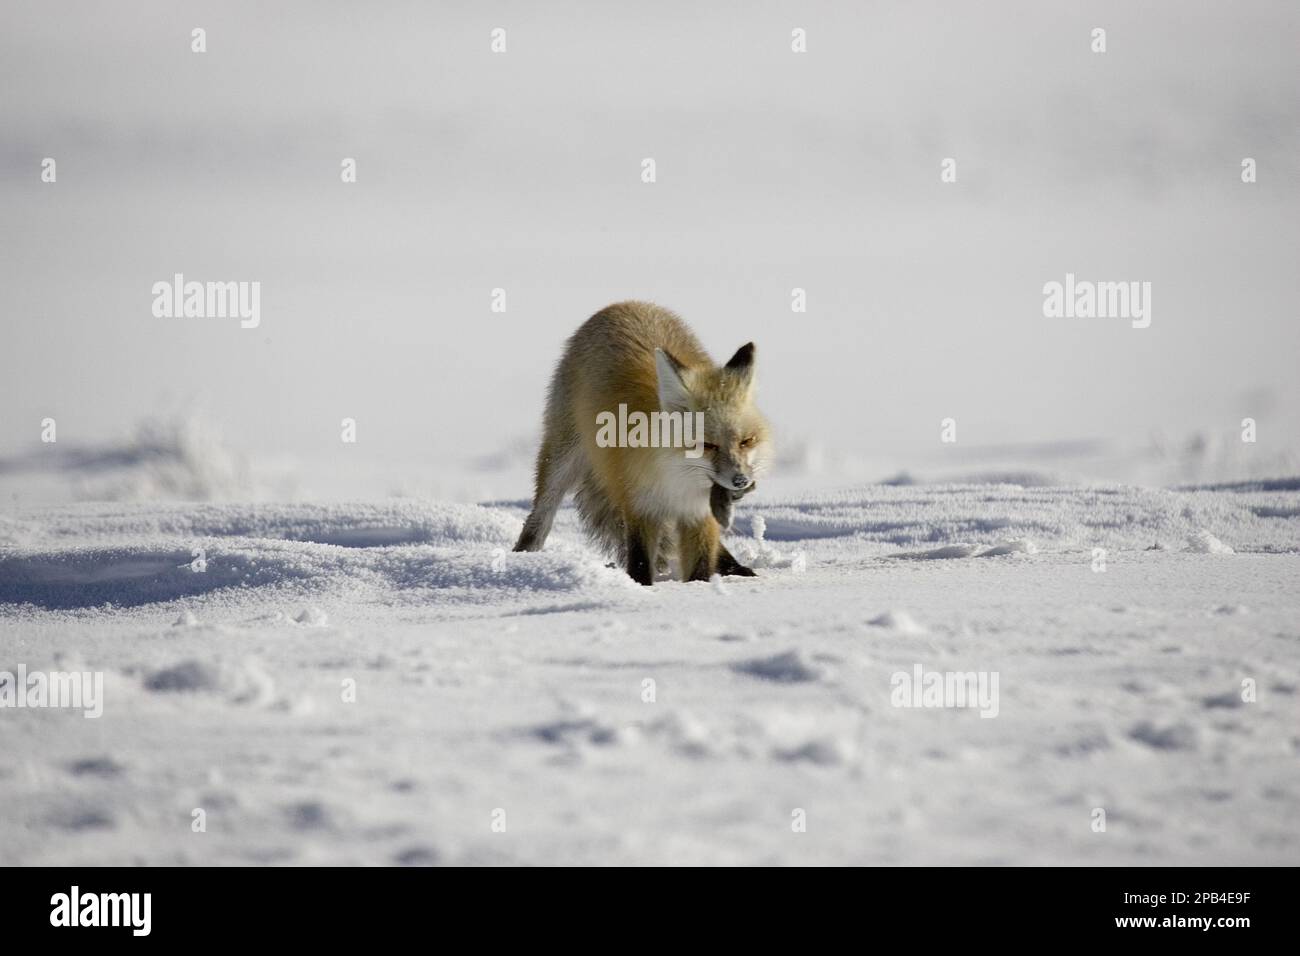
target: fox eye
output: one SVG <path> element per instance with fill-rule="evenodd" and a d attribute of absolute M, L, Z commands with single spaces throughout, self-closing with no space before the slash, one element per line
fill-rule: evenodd
<path fill-rule="evenodd" d="M 712 443 L 704 442 L 702 447 L 707 451 L 717 451 L 718 447 L 717 445 Z"/>
<path fill-rule="evenodd" d="M 755 444 L 756 438 L 751 436 L 746 438 L 740 442 L 740 448 L 746 448 L 750 447 Z"/>

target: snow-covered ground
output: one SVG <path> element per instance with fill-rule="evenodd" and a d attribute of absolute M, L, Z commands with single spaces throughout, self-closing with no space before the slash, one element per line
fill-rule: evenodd
<path fill-rule="evenodd" d="M 509 553 L 525 512 L 521 500 L 470 504 L 399 498 L 369 503 L 16 505 L 0 519 L 0 670 L 103 672 L 103 716 L 66 709 L 0 709 L 0 864 L 474 863 L 887 863 L 1282 864 L 1300 859 L 1300 480 L 1185 491 L 1120 486 L 878 485 L 801 492 L 764 489 L 742 502 L 731 549 L 760 570 L 757 579 L 638 587 L 587 546 L 567 508 L 543 553 Z M 895 675 L 922 671 L 997 674 L 996 717 L 971 708 L 896 707 Z"/>

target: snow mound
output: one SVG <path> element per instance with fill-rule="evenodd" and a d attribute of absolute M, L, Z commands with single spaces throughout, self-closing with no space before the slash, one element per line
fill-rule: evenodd
<path fill-rule="evenodd" d="M 1130 737 L 1156 750 L 1168 751 L 1195 750 L 1199 743 L 1199 733 L 1194 725 L 1182 722 L 1162 725 L 1149 721 L 1143 721 L 1132 728 L 1129 733 Z"/>
<path fill-rule="evenodd" d="M 49 610 L 134 606 L 254 593 L 279 593 L 289 599 L 328 594 L 392 604 L 415 600 L 480 600 L 506 592 L 584 591 L 626 587 L 631 581 L 622 571 L 608 568 L 596 552 L 556 547 L 534 554 L 508 553 L 520 525 L 509 513 L 470 505 L 391 504 L 246 506 L 208 505 L 186 509 L 168 505 L 147 510 L 133 505 L 60 507 L 41 512 L 41 518 L 19 519 L 7 531 L 23 543 L 0 548 L 0 604 L 29 605 Z"/>
<path fill-rule="evenodd" d="M 937 560 L 960 559 L 971 557 L 977 554 L 980 549 L 978 545 L 962 544 L 956 544 L 925 551 L 903 553 L 895 556 L 902 559 L 917 560 Z"/>
<path fill-rule="evenodd" d="M 1207 530 L 1200 529 L 1188 537 L 1188 550 L 1199 554 L 1235 554 L 1234 549 L 1223 542 Z"/>
<path fill-rule="evenodd" d="M 132 433 L 103 443 L 83 443 L 62 439 L 33 452 L 0 462 L 0 471 L 34 473 L 43 486 L 64 488 L 63 498 L 100 501 L 201 501 L 256 497 L 261 491 L 252 476 L 248 458 L 231 448 L 215 426 L 197 414 L 182 414 L 167 419 L 149 419 L 138 424 Z"/>
<path fill-rule="evenodd" d="M 526 733 L 547 743 L 575 747 L 583 745 L 594 746 L 609 746 L 617 744 L 625 740 L 625 736 L 618 727 L 599 720 L 592 716 L 582 716 L 567 716 L 553 721 L 549 721 L 528 729 Z"/>
<path fill-rule="evenodd" d="M 414 544 L 446 546 L 469 544 L 511 546 L 519 531 L 522 520 L 508 509 L 399 499 L 381 502 L 349 502 L 325 504 L 210 504 L 190 505 L 90 504 L 44 508 L 27 518 L 19 518 L 0 530 L 0 545 L 26 546 L 72 541 L 85 545 L 101 540 L 177 538 L 198 544 L 216 539 L 249 538 L 324 544 L 347 548 L 378 548 Z"/>
<path fill-rule="evenodd" d="M 779 683 L 793 683 L 817 681 L 822 678 L 824 671 L 803 652 L 797 649 L 773 656 L 748 659 L 734 663 L 731 668 L 738 672 L 762 679 Z"/>
<path fill-rule="evenodd" d="M 788 762 L 806 762 L 823 766 L 833 766 L 847 763 L 853 757 L 854 749 L 850 742 L 840 737 L 828 736 L 810 740 L 794 746 L 773 748 L 772 755 L 775 759 Z"/>
<path fill-rule="evenodd" d="M 689 711 L 674 709 L 643 720 L 621 722 L 597 715 L 590 706 L 566 708 L 561 717 L 519 729 L 510 739 L 529 739 L 562 749 L 567 762 L 616 757 L 619 752 L 642 747 L 657 748 L 669 754 L 694 762 L 728 759 L 781 763 L 803 763 L 825 767 L 841 766 L 852 761 L 857 750 L 848 732 L 824 724 L 842 724 L 835 714 L 812 716 L 778 712 L 763 720 L 739 719 L 714 713 L 706 722 Z"/>
<path fill-rule="evenodd" d="M 1036 554 L 1039 550 L 1033 542 L 1026 539 L 1020 539 L 1006 542 L 986 549 L 977 553 L 975 557 L 991 557 L 1015 554 Z"/>
<path fill-rule="evenodd" d="M 1230 494 L 1194 489 L 1178 490 L 1111 485 L 1088 487 L 1028 487 L 1008 484 L 868 485 L 796 497 L 766 497 L 762 489 L 748 502 L 762 508 L 762 540 L 768 543 L 820 542 L 824 551 L 859 549 L 865 543 L 906 550 L 928 558 L 961 558 L 1023 540 L 1051 550 L 1085 546 L 1121 550 L 1142 550 L 1159 540 L 1184 540 L 1209 524 L 1241 550 L 1276 552 L 1295 550 L 1296 528 L 1291 516 L 1297 509 L 1294 480 L 1244 486 Z M 755 535 L 755 516 L 737 515 L 735 532 Z"/>
<path fill-rule="evenodd" d="M 306 607 L 297 614 L 293 619 L 297 623 L 305 626 L 318 627 L 323 627 L 328 625 L 328 617 L 325 612 L 315 607 Z"/>
<path fill-rule="evenodd" d="M 742 540 L 736 544 L 734 556 L 743 564 L 756 569 L 790 568 L 797 573 L 803 573 L 807 567 L 806 556 L 802 551 L 786 555 L 768 542 L 765 537 L 767 528 L 766 519 L 760 515 L 755 515 L 750 520 L 749 526 L 753 538 Z"/>
<path fill-rule="evenodd" d="M 1245 606 L 1240 604 L 1223 604 L 1215 607 L 1211 613 L 1222 616 L 1234 616 L 1245 615 L 1250 613 L 1249 609 Z"/>
<path fill-rule="evenodd" d="M 888 629 L 904 635 L 921 635 L 926 633 L 925 629 L 907 612 L 903 610 L 889 610 L 869 620 L 868 624 L 874 627 Z"/>
<path fill-rule="evenodd" d="M 238 704 L 268 705 L 274 700 L 275 684 L 254 658 L 246 658 L 236 663 L 214 660 L 187 659 L 176 664 L 146 672 L 143 681 L 144 690 L 163 694 L 182 693 L 211 693 Z"/>
<path fill-rule="evenodd" d="M 1035 555 L 1039 549 L 1031 540 L 1019 539 L 1004 542 L 987 548 L 973 544 L 956 544 L 925 551 L 904 553 L 894 556 L 902 559 L 919 560 L 938 560 L 961 559 L 973 557 L 993 557 L 1017 554 Z"/>

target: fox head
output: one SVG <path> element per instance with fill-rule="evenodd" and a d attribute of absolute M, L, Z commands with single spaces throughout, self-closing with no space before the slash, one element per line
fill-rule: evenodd
<path fill-rule="evenodd" d="M 730 491 L 742 491 L 754 484 L 756 477 L 766 469 L 771 455 L 770 427 L 752 402 L 755 385 L 755 345 L 748 342 L 724 366 L 715 368 L 685 367 L 663 349 L 655 349 L 659 401 L 661 410 L 703 414 L 703 454 L 695 465 L 708 470 L 709 478 L 716 484 Z"/>

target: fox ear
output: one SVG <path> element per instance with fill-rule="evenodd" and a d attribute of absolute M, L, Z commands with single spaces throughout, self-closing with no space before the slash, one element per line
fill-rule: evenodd
<path fill-rule="evenodd" d="M 752 385 L 754 374 L 755 354 L 756 350 L 754 343 L 750 342 L 740 347 L 730 360 L 726 363 L 725 369 L 739 376 L 747 386 Z"/>
<path fill-rule="evenodd" d="M 659 402 L 662 411 L 680 410 L 689 412 L 691 403 L 691 395 L 683 379 L 683 369 L 679 362 L 663 349 L 655 348 L 655 356 Z"/>

